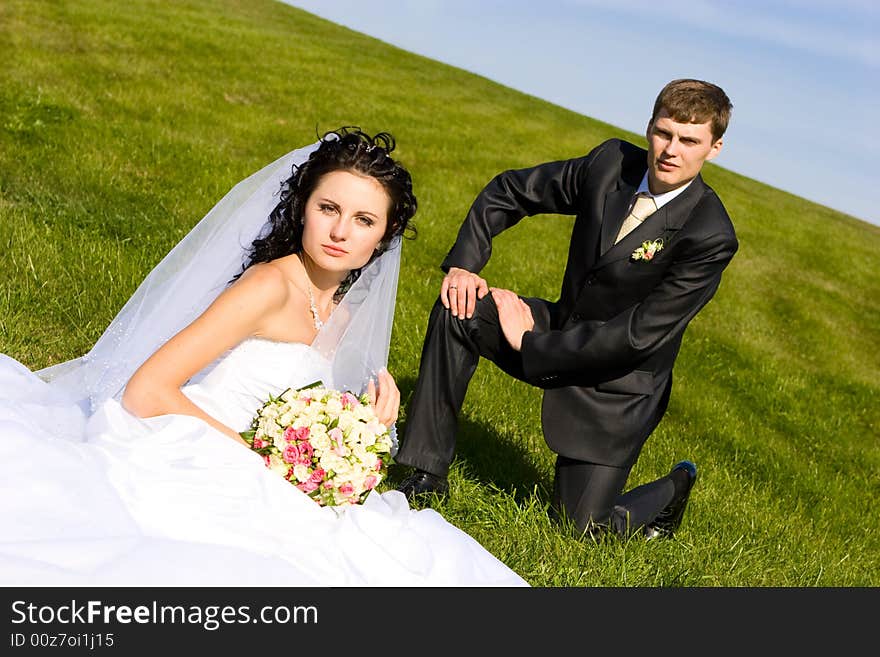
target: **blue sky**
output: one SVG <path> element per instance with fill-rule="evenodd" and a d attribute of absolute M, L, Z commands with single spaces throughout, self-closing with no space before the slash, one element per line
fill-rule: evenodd
<path fill-rule="evenodd" d="M 880 226 L 880 205 L 869 198 L 879 184 L 880 138 L 876 124 L 880 116 L 880 4 L 874 0 L 789 0 L 745 1 L 697 0 L 672 2 L 639 0 L 281 0 L 399 47 L 470 71 L 573 110 L 635 132 L 643 133 L 656 93 L 670 78 L 689 77 L 705 79 L 723 86 L 735 106 L 719 165 Z"/>

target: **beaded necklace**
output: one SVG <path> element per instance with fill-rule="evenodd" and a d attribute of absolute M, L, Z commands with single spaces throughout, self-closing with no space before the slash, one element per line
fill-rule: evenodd
<path fill-rule="evenodd" d="M 312 289 L 311 283 L 302 253 L 300 252 L 298 256 L 303 266 L 304 273 L 306 274 L 307 292 L 310 310 L 313 318 L 313 322 L 315 329 L 319 331 L 323 327 L 324 323 L 320 317 L 314 297 Z"/>
<path fill-rule="evenodd" d="M 309 303 L 315 329 L 319 330 L 323 327 L 324 323 L 320 318 L 319 313 L 314 298 L 310 282 L 307 276 L 307 287 Z"/>

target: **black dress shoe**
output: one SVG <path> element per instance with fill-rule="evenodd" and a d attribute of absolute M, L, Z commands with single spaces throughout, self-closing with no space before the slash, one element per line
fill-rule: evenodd
<path fill-rule="evenodd" d="M 664 537 L 671 538 L 680 525 L 689 499 L 691 490 L 697 478 L 697 468 L 691 461 L 681 461 L 672 468 L 670 475 L 675 472 L 681 470 L 685 472 L 687 476 L 685 483 L 676 493 L 671 501 L 647 527 L 645 533 L 648 540 Z"/>
<path fill-rule="evenodd" d="M 445 496 L 448 492 L 449 488 L 447 479 L 443 477 L 421 470 L 417 470 L 404 480 L 397 488 L 397 490 L 404 493 L 406 497 L 411 499 L 417 495 L 435 494 L 441 497 Z"/>

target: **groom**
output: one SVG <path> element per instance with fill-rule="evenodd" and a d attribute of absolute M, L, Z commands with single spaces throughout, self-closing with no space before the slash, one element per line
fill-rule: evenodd
<path fill-rule="evenodd" d="M 719 154 L 732 107 L 722 88 L 704 81 L 683 79 L 670 82 L 659 93 L 646 131 L 648 151 L 618 139 L 605 141 L 583 157 L 499 173 L 476 198 L 442 267 L 446 274 L 429 320 L 416 387 L 407 415 L 406 430 L 396 461 L 416 469 L 398 488 L 408 496 L 448 492 L 447 474 L 454 455 L 458 415 L 480 356 L 491 360 L 509 375 L 543 389 L 542 427 L 547 444 L 557 455 L 551 513 L 572 521 L 579 532 L 612 531 L 623 536 L 638 530 L 649 538 L 672 535 L 680 525 L 697 472 L 693 463 L 683 460 L 662 478 L 623 493 L 628 476 L 643 446 L 665 413 L 672 385 L 672 370 L 686 326 L 717 291 L 723 271 L 739 248 L 733 226 L 718 196 L 699 176 L 703 164 Z M 490 287 L 478 274 L 490 257 L 493 237 L 528 216 L 545 213 L 576 215 L 559 301 L 521 297 L 510 291 Z"/>

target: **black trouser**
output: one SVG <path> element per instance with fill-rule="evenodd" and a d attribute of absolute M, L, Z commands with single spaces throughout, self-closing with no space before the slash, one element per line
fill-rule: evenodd
<path fill-rule="evenodd" d="M 509 375 L 531 384 L 523 372 L 521 354 L 511 348 L 501 330 L 494 301 L 490 293 L 477 302 L 474 316 L 470 319 L 459 320 L 437 300 L 430 314 L 415 390 L 407 413 L 406 432 L 395 461 L 445 477 L 454 456 L 458 418 L 469 384 L 481 356 L 490 360 Z M 664 477 L 621 495 L 631 467 L 615 467 L 573 460 L 560 455 L 557 459 L 554 486 L 553 515 L 558 517 L 564 514 L 581 533 L 594 525 L 609 526 L 621 534 L 638 529 L 652 521 L 673 498 L 674 488 L 671 479 Z M 543 300 L 525 298 L 535 317 L 535 330 L 548 330 L 549 312 Z"/>
<path fill-rule="evenodd" d="M 618 534 L 625 535 L 639 530 L 655 519 L 660 512 L 673 499 L 674 487 L 672 480 L 666 476 L 635 488 L 621 495 L 632 466 L 616 467 L 580 461 L 559 455 L 556 461 L 553 499 L 551 514 L 558 519 L 564 515 L 572 522 L 579 533 L 597 528 L 609 528 Z"/>

